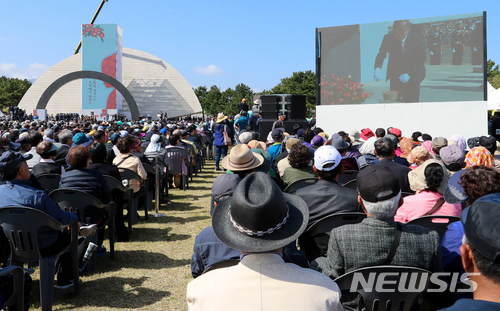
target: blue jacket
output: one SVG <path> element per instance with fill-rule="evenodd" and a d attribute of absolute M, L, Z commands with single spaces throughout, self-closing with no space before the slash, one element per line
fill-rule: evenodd
<path fill-rule="evenodd" d="M 231 132 L 229 128 L 229 126 L 227 126 L 225 122 L 224 123 L 218 124 L 215 125 L 213 131 L 215 133 L 214 140 L 214 145 L 217 146 L 224 146 L 224 137 L 223 135 L 224 127 L 227 129 L 225 129 L 229 136 L 230 138 L 231 136 Z"/>
<path fill-rule="evenodd" d="M 30 186 L 28 181 L 20 180 L 11 180 L 0 186 L 0 207 L 11 206 L 21 206 L 30 207 L 41 211 L 52 217 L 60 223 L 65 225 L 74 222 L 78 222 L 78 216 L 73 213 L 61 210 L 50 198 L 44 191 L 35 189 Z M 50 234 L 44 233 L 39 234 L 39 244 L 40 248 L 44 248 L 52 244 L 57 240 L 58 234 L 57 232 Z"/>
<path fill-rule="evenodd" d="M 239 125 L 240 126 L 240 130 L 245 130 L 248 125 L 249 121 L 249 117 L 247 116 L 242 116 L 234 123 L 234 127 L 235 126 Z"/>

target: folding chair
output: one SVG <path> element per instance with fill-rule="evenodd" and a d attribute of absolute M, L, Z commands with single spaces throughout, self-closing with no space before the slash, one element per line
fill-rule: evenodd
<path fill-rule="evenodd" d="M 283 191 L 286 193 L 295 194 L 296 191 L 301 188 L 315 184 L 319 179 L 315 177 L 310 177 L 312 178 L 307 178 L 299 179 L 287 186 L 287 188 Z"/>
<path fill-rule="evenodd" d="M 408 222 L 408 224 L 417 225 L 437 231 L 441 238 L 443 237 L 447 229 L 449 224 L 460 220 L 460 218 L 455 216 L 439 215 L 429 215 L 427 216 L 423 216 L 412 220 Z"/>

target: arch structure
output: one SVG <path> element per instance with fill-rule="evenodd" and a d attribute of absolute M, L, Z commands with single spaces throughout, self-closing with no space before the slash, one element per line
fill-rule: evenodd
<path fill-rule="evenodd" d="M 121 93 L 124 98 L 128 103 L 133 120 L 138 120 L 140 116 L 136 101 L 132 95 L 128 90 L 121 82 L 110 76 L 101 72 L 93 71 L 83 70 L 69 73 L 59 78 L 49 85 L 43 93 L 37 103 L 36 109 L 45 109 L 51 97 L 64 85 L 72 81 L 80 79 L 96 79 L 107 83 L 114 87 L 117 91 Z"/>

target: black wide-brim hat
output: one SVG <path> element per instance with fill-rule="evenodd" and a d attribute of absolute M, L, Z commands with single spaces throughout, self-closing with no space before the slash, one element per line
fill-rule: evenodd
<path fill-rule="evenodd" d="M 226 245 L 237 250 L 254 253 L 267 252 L 281 248 L 296 240 L 306 229 L 309 219 L 309 209 L 303 199 L 295 195 L 283 193 L 273 180 L 266 174 L 262 172 L 255 172 L 245 177 L 237 186 L 231 198 L 223 201 L 216 208 L 212 220 L 212 226 L 217 237 Z"/>

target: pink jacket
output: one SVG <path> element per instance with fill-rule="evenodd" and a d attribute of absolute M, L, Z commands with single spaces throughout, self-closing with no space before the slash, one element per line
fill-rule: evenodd
<path fill-rule="evenodd" d="M 420 217 L 429 212 L 438 200 L 444 196 L 436 192 L 423 191 L 417 194 L 405 197 L 403 205 L 397 210 L 394 220 L 397 222 L 405 223 L 409 221 Z M 442 215 L 455 216 L 459 217 L 462 211 L 461 204 L 450 204 L 445 202 L 442 206 L 435 211 L 432 215 Z"/>

